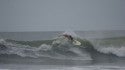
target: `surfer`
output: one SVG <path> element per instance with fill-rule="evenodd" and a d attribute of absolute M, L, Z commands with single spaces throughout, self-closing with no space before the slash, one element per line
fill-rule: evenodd
<path fill-rule="evenodd" d="M 70 35 L 64 34 L 63 36 L 67 38 L 68 40 L 73 41 L 74 40 L 72 36 Z"/>
<path fill-rule="evenodd" d="M 63 36 L 73 43 L 75 45 L 81 45 L 81 43 L 73 38 L 72 36 L 67 34 L 63 34 Z"/>

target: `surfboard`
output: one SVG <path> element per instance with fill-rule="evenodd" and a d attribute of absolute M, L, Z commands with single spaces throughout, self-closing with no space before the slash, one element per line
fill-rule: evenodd
<path fill-rule="evenodd" d="M 76 40 L 75 41 L 74 39 L 73 44 L 76 45 L 80 46 L 81 44 L 82 43 Z"/>

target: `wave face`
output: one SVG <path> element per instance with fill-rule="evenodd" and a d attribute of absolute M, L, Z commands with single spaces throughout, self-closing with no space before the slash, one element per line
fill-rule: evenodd
<path fill-rule="evenodd" d="M 34 58 L 45 57 L 57 59 L 62 59 L 77 60 L 92 60 L 88 52 L 85 51 L 84 48 L 82 50 L 81 47 L 73 45 L 73 44 L 66 39 L 65 39 L 62 37 L 58 37 L 55 39 L 46 41 L 42 40 L 43 41 L 22 41 L 8 40 L 0 39 L 0 54 L 5 54 L 9 55 L 14 54 L 18 55 L 22 57 L 30 57 Z M 32 46 L 32 44 L 35 42 L 35 45 Z M 41 42 L 41 46 L 39 43 L 37 42 Z M 36 44 L 38 43 L 39 45 Z M 45 43 L 46 42 L 48 43 Z M 38 46 L 35 46 L 36 45 Z"/>

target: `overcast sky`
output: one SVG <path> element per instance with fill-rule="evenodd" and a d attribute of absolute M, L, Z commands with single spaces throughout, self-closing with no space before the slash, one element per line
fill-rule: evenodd
<path fill-rule="evenodd" d="M 49 31 L 76 30 L 125 30 L 125 0 L 0 0 L 0 31 Z"/>

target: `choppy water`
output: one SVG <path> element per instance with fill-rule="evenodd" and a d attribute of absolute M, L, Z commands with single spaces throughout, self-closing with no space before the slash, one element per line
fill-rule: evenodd
<path fill-rule="evenodd" d="M 124 31 L 119 31 L 121 32 L 116 31 L 104 32 L 105 31 L 101 32 L 83 32 L 83 35 L 82 32 L 64 32 L 70 34 L 73 36 L 82 43 L 82 46 L 77 46 L 73 45 L 70 41 L 67 40 L 62 37 L 58 37 L 58 35 L 62 34 L 63 32 L 18 32 L 8 32 L 10 33 L 5 32 L 1 32 L 0 35 L 0 68 L 4 69 L 8 68 L 9 69 L 16 69 L 20 68 L 21 70 L 30 69 L 38 70 L 43 69 L 48 69 L 59 70 L 57 69 L 64 70 L 72 70 L 70 69 L 79 70 L 116 70 L 121 69 L 119 70 L 124 70 L 125 60 L 125 38 Z M 95 35 L 95 34 L 99 36 L 92 37 Z M 88 33 L 88 37 L 87 35 Z"/>

